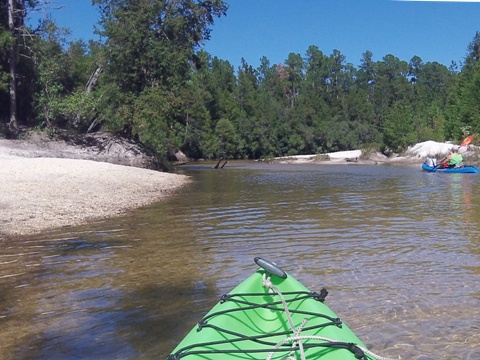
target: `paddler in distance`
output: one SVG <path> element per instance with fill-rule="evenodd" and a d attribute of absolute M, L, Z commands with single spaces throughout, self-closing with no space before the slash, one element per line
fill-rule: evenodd
<path fill-rule="evenodd" d="M 463 158 L 461 154 L 459 152 L 459 148 L 458 146 L 454 146 L 451 151 L 450 154 L 441 161 L 440 162 L 438 167 L 441 168 L 462 167 L 463 165 Z"/>

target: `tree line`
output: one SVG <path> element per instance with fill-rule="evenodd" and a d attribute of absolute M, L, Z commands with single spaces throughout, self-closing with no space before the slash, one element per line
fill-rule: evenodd
<path fill-rule="evenodd" d="M 415 143 L 427 140 L 460 140 L 466 135 L 480 133 L 480 34 L 476 32 L 471 43 L 466 45 L 466 55 L 463 64 L 452 63 L 449 67 L 436 62 L 425 62 L 417 55 L 407 62 L 389 54 L 374 62 L 372 51 L 362 53 L 359 66 L 349 63 L 338 49 L 327 55 L 313 44 L 302 54 L 290 53 L 282 64 L 272 64 L 265 56 L 255 69 L 243 59 L 237 70 L 228 62 L 202 50 L 202 46 L 210 37 L 215 19 L 226 15 L 229 6 L 223 0 L 92 0 L 100 15 L 99 40 L 66 42 L 69 29 L 59 28 L 49 16 L 43 17 L 35 27 L 25 25 L 28 15 L 48 5 L 47 0 L 8 0 L 0 5 L 0 121 L 4 135 L 14 136 L 19 127 L 42 128 L 52 132 L 60 128 L 83 133 L 101 129 L 137 139 L 151 149 L 165 162 L 178 150 L 195 159 L 254 159 L 276 156 L 319 153 L 372 147 L 383 151 L 398 152 Z"/>

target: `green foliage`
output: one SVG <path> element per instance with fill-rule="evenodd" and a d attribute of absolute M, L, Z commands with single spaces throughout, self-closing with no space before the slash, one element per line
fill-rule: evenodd
<path fill-rule="evenodd" d="M 107 56 L 106 71 L 110 81 L 115 83 L 123 92 L 141 93 L 144 88 L 154 86 L 176 87 L 183 83 L 189 77 L 190 69 L 189 61 L 194 58 L 194 49 L 210 36 L 210 27 L 213 23 L 213 18 L 225 15 L 227 7 L 221 0 L 205 1 L 184 0 L 180 1 L 142 0 L 133 1 L 129 0 L 95 0 L 101 9 L 102 19 L 101 23 L 103 27 L 101 34 L 106 37 Z"/>
<path fill-rule="evenodd" d="M 8 58 L 9 48 L 12 42 L 12 38 L 10 33 L 0 27 L 0 93 L 8 93 L 8 81 L 9 75 L 8 62 Z"/>
<path fill-rule="evenodd" d="M 459 72 L 435 62 L 426 64 L 416 55 L 408 63 L 390 54 L 375 62 L 370 51 L 364 53 L 356 69 L 338 49 L 327 55 L 312 44 L 303 55 L 291 52 L 282 64 L 272 64 L 264 56 L 259 67 L 255 69 L 243 59 L 238 70 L 226 61 L 199 50 L 209 38 L 214 19 L 226 14 L 227 6 L 223 0 L 93 0 L 101 15 L 100 32 L 105 42 L 99 43 L 78 41 L 68 44 L 64 40 L 66 30 L 57 28 L 50 18 L 44 19 L 34 37 L 24 39 L 27 46 L 20 48 L 18 72 L 23 80 L 18 84 L 24 119 L 35 119 L 34 123 L 48 125 L 54 131 L 57 126 L 86 130 L 93 122 L 108 130 L 137 138 L 157 153 L 164 163 L 178 148 L 192 158 L 244 158 L 255 159 L 276 156 L 368 148 L 402 150 L 416 142 L 428 140 L 461 140 L 469 133 L 480 133 L 480 36 L 478 32 L 468 47 L 468 56 Z M 14 39 L 5 26 L 5 7 L 0 7 L 0 101 L 8 103 L 8 51 Z M 0 118 L 6 118 L 7 109 L 1 108 Z"/>
<path fill-rule="evenodd" d="M 141 95 L 136 98 L 131 106 L 126 106 L 121 109 L 120 115 L 125 118 L 131 118 L 131 126 L 134 133 L 138 134 L 140 140 L 159 155 L 161 159 L 167 159 L 169 151 L 179 147 L 174 142 L 174 134 L 171 130 L 168 118 L 172 110 L 169 105 L 173 99 L 169 99 L 169 94 L 153 88 L 144 91 Z"/>
<path fill-rule="evenodd" d="M 87 129 L 95 115 L 96 115 L 97 101 L 96 97 L 92 94 L 87 93 L 82 90 L 78 90 L 63 98 L 60 109 L 63 117 L 66 118 L 73 127 L 83 129 Z"/>
<path fill-rule="evenodd" d="M 466 134 L 461 130 L 466 127 L 473 133 L 480 131 L 480 117 L 479 113 L 480 109 L 480 60 L 479 56 L 480 40 L 480 33 L 477 32 L 473 40 L 468 47 L 469 53 L 465 61 L 465 65 L 457 77 L 453 90 L 449 94 L 446 111 L 446 134 L 449 139 L 460 139 Z"/>
<path fill-rule="evenodd" d="M 416 118 L 417 120 L 417 131 L 418 135 L 417 140 L 419 142 L 430 140 L 441 142 L 443 142 L 445 138 L 445 127 L 446 121 L 445 116 L 441 109 L 436 103 L 432 103 L 426 111 L 425 113 L 418 114 Z"/>
<path fill-rule="evenodd" d="M 32 94 L 35 90 L 33 85 L 34 75 L 31 70 L 33 66 L 30 56 L 30 51 L 31 37 L 27 36 L 29 32 L 25 26 L 25 17 L 28 11 L 37 4 L 34 0 L 27 0 L 23 1 L 13 0 L 12 3 L 13 28 L 10 27 L 9 20 L 9 6 L 10 2 L 4 1 L 0 2 L 0 105 L 0 121 L 6 119 L 13 127 L 17 127 L 20 119 L 29 119 L 32 115 Z M 12 102 L 17 104 L 15 105 L 16 112 L 11 110 L 10 106 Z M 10 71 L 15 74 L 13 79 L 10 78 Z M 11 84 L 15 86 L 10 88 Z"/>
<path fill-rule="evenodd" d="M 211 101 L 211 95 L 202 87 L 201 78 L 198 82 L 193 82 L 186 87 L 183 97 L 183 115 L 184 131 L 178 136 L 182 151 L 188 156 L 196 159 L 203 158 L 210 158 L 214 156 L 211 150 L 211 120 L 210 113 L 205 105 Z"/>
<path fill-rule="evenodd" d="M 227 7 L 222 0 L 205 1 L 184 0 L 180 1 L 142 0 L 137 1 L 125 0 L 94 0 L 101 10 L 101 34 L 106 37 L 105 50 L 105 71 L 102 88 L 105 92 L 104 106 L 101 110 L 100 116 L 110 129 L 123 130 L 130 135 L 138 135 L 139 139 L 157 152 L 161 158 L 165 158 L 177 148 L 185 148 L 187 153 L 202 156 L 212 150 L 212 134 L 214 130 L 205 115 L 204 102 L 212 100 L 211 104 L 218 108 L 215 116 L 223 116 L 231 112 L 234 106 L 232 91 L 225 92 L 222 88 L 222 81 L 228 82 L 228 70 L 225 79 L 218 79 L 218 83 L 213 82 L 209 92 L 193 92 L 190 82 L 192 74 L 192 63 L 200 67 L 201 58 L 195 54 L 195 49 L 210 36 L 210 30 L 214 17 L 225 15 Z M 227 68 L 220 63 L 220 67 Z"/>
<path fill-rule="evenodd" d="M 217 144 L 216 157 L 231 158 L 235 158 L 239 151 L 239 138 L 237 134 L 236 130 L 232 123 L 227 119 L 220 119 L 217 123 L 215 130 L 215 134 L 217 138 Z"/>
<path fill-rule="evenodd" d="M 407 146 L 416 142 L 414 122 L 415 117 L 410 106 L 401 102 L 396 102 L 390 107 L 386 113 L 384 124 L 384 140 L 386 145 L 395 151 L 399 152 L 406 148 Z"/>
<path fill-rule="evenodd" d="M 33 56 L 36 67 L 38 92 L 35 97 L 36 108 L 39 121 L 49 127 L 61 122 L 60 118 L 63 113 L 63 101 L 65 90 L 63 80 L 66 76 L 65 66 L 64 68 L 65 57 L 62 48 L 62 39 L 58 36 L 61 35 L 60 31 L 50 19 L 45 19 L 41 25 L 41 29 L 43 37 L 36 40 L 34 44 Z"/>
<path fill-rule="evenodd" d="M 41 87 L 37 97 L 37 109 L 39 119 L 45 121 L 50 126 L 54 124 L 59 118 L 62 113 L 63 89 L 64 89 L 57 75 L 62 72 L 62 69 L 60 57 L 53 54 L 47 54 L 38 61 L 38 82 Z"/>

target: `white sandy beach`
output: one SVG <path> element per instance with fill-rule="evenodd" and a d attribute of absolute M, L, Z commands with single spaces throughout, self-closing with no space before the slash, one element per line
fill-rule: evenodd
<path fill-rule="evenodd" d="M 188 182 L 188 177 L 180 175 L 127 166 L 85 160 L 58 158 L 32 158 L 10 155 L 8 149 L 0 146 L 0 238 L 6 236 L 30 234 L 51 228 L 81 224 L 94 219 L 116 216 L 131 210 L 163 199 Z"/>

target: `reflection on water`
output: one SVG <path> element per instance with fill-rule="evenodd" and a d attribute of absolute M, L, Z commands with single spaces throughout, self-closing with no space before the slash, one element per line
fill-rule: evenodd
<path fill-rule="evenodd" d="M 416 167 L 290 165 L 286 166 L 240 163 L 218 170 L 200 166 L 182 169 L 196 181 L 168 201 L 134 212 L 128 216 L 3 242 L 0 248 L 0 359 L 100 358 L 109 359 L 164 358 L 203 314 L 226 292 L 254 271 L 253 256 L 261 256 L 273 260 L 313 290 L 326 286 L 330 292 L 326 302 L 364 341 L 371 349 L 383 355 L 405 359 L 480 359 L 480 227 L 479 176 L 473 175 L 424 173 Z"/>

